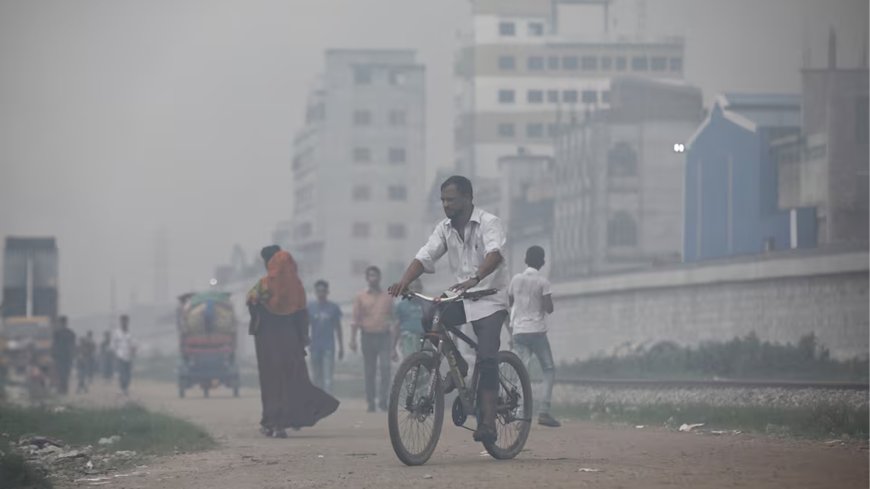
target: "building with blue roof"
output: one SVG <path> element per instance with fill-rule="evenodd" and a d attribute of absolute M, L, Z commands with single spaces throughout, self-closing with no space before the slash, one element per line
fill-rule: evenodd
<path fill-rule="evenodd" d="M 683 243 L 683 260 L 689 262 L 782 249 L 814 247 L 816 243 L 816 228 L 815 209 L 810 207 L 785 209 L 778 208 L 778 187 L 777 166 L 771 150 L 771 141 L 792 134 L 799 134 L 801 125 L 801 96 L 786 94 L 724 94 L 718 96 L 708 116 L 686 144 Z"/>

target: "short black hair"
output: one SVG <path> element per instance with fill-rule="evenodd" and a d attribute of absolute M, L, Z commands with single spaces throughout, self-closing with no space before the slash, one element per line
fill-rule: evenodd
<path fill-rule="evenodd" d="M 533 245 L 527 249 L 526 254 L 525 260 L 526 264 L 532 267 L 541 267 L 544 263 L 545 253 L 543 248 L 537 245 Z"/>
<path fill-rule="evenodd" d="M 365 271 L 366 276 L 367 275 L 371 272 L 374 272 L 381 276 L 381 272 L 380 268 L 374 265 L 370 265 L 372 266 L 367 267 Z"/>
<path fill-rule="evenodd" d="M 442 191 L 451 185 L 454 185 L 460 194 L 468 197 L 473 198 L 473 189 L 471 181 L 466 177 L 459 175 L 453 175 L 446 179 L 442 184 L 440 188 Z"/>
<path fill-rule="evenodd" d="M 315 282 L 314 287 L 317 288 L 323 287 L 328 289 L 329 288 L 329 284 L 326 280 L 322 279 L 320 279 Z"/>
<path fill-rule="evenodd" d="M 260 254 L 262 259 L 268 264 L 269 260 L 279 251 L 281 250 L 280 246 L 276 245 L 271 245 L 262 248 Z"/>
<path fill-rule="evenodd" d="M 120 320 L 123 322 L 129 322 L 129 317 L 127 314 L 123 314 L 120 316 Z"/>

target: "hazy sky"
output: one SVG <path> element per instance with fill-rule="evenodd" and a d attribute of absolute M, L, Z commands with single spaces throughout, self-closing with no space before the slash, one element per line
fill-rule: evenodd
<path fill-rule="evenodd" d="M 171 293 L 206 285 L 215 264 L 227 261 L 233 244 L 240 243 L 250 254 L 269 241 L 275 223 L 290 217 L 290 160 L 293 132 L 300 127 L 307 91 L 322 66 L 324 49 L 336 47 L 415 47 L 428 70 L 428 173 L 452 160 L 451 70 L 456 30 L 466 23 L 467 0 L 192 0 L 88 1 L 0 0 L 0 235 L 57 235 L 61 253 L 61 307 L 72 316 L 108 309 L 110 277 L 117 277 L 119 306 L 125 307 L 133 295 L 146 302 L 152 298 L 156 230 L 165 227 L 169 239 Z M 841 64 L 857 66 L 867 34 L 867 0 L 646 0 L 646 31 L 648 35 L 673 34 L 687 37 L 686 77 L 703 88 L 707 101 L 718 91 L 798 92 L 802 49 L 809 46 L 814 65 L 823 65 L 829 24 L 838 29 Z M 618 30 L 633 32 L 639 0 L 616 0 L 613 10 Z"/>

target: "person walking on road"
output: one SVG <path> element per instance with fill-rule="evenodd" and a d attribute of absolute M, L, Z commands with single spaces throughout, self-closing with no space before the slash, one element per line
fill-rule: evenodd
<path fill-rule="evenodd" d="M 308 303 L 308 311 L 311 323 L 311 345 L 309 346 L 312 380 L 314 384 L 328 393 L 332 394 L 333 376 L 337 344 L 338 350 L 338 359 L 342 361 L 344 354 L 341 322 L 342 312 L 338 305 L 328 300 L 329 292 L 329 284 L 324 280 L 318 280 L 314 285 L 316 300 Z"/>
<path fill-rule="evenodd" d="M 76 365 L 78 385 L 75 393 L 87 393 L 93 376 L 95 358 L 96 354 L 96 346 L 93 340 L 93 335 L 92 331 L 88 331 L 85 337 L 81 338 L 77 350 Z"/>
<path fill-rule="evenodd" d="M 57 319 L 53 333 L 52 340 L 52 356 L 57 385 L 57 390 L 60 395 L 67 395 L 69 388 L 69 380 L 73 364 L 76 354 L 76 335 L 68 326 L 67 316 L 60 316 Z"/>
<path fill-rule="evenodd" d="M 104 380 L 107 383 L 111 381 L 114 375 L 115 365 L 115 356 L 112 347 L 112 335 L 111 331 L 105 331 L 100 347 L 100 351 L 99 356 L 101 372 Z"/>
<path fill-rule="evenodd" d="M 309 343 L 309 316 L 307 311 L 305 290 L 298 276 L 297 265 L 291 254 L 275 245 L 262 248 L 261 255 L 267 272 L 248 293 L 247 303 L 251 316 L 249 332 L 254 336 L 259 375 L 262 407 L 261 433 L 269 437 L 287 438 L 286 428 L 297 429 L 314 425 L 317 421 L 335 412 L 339 405 L 337 400 L 311 383 L 305 359 L 305 348 Z"/>
<path fill-rule="evenodd" d="M 117 366 L 119 378 L 119 384 L 121 391 L 124 396 L 128 396 L 132 375 L 132 366 L 136 353 L 137 343 L 130 331 L 129 324 L 129 316 L 125 315 L 120 315 L 120 328 L 115 331 L 112 340 L 112 349 L 117 362 Z"/>
<path fill-rule="evenodd" d="M 365 273 L 367 288 L 356 295 L 353 306 L 353 320 L 351 327 L 350 350 L 357 352 L 357 331 L 361 330 L 360 339 L 364 363 L 366 397 L 368 405 L 368 412 L 374 412 L 376 393 L 378 400 L 378 408 L 386 412 L 391 379 L 391 362 L 394 357 L 391 350 L 394 345 L 391 336 L 391 329 L 393 305 L 393 298 L 381 288 L 381 272 L 377 266 L 369 266 Z M 380 382 L 376 390 L 376 372 L 380 372 Z"/>
<path fill-rule="evenodd" d="M 441 184 L 441 199 L 446 218 L 436 226 L 428 241 L 420 250 L 405 272 L 401 280 L 389 288 L 390 295 L 397 296 L 402 294 L 410 284 L 425 272 L 433 273 L 435 262 L 447 253 L 452 273 L 458 282 L 450 288 L 459 293 L 472 289 L 499 289 L 498 293 L 473 301 L 468 300 L 450 304 L 442 312 L 441 321 L 446 326 L 457 326 L 471 322 L 478 339 L 477 364 L 480 373 L 478 389 L 478 404 L 481 412 L 473 440 L 480 442 L 495 442 L 497 438 L 495 422 L 499 384 L 498 361 L 501 328 L 508 314 L 507 290 L 509 277 L 502 253 L 506 243 L 505 231 L 499 218 L 474 206 L 472 184 L 466 177 L 456 175 L 448 178 Z M 458 380 L 449 375 L 444 393 L 455 390 Z M 457 358 L 462 376 L 467 375 L 468 365 L 461 357 Z"/>
<path fill-rule="evenodd" d="M 525 262 L 528 267 L 525 271 L 513 277 L 508 290 L 511 307 L 510 322 L 514 349 L 528 370 L 533 356 L 537 359 L 543 372 L 543 394 L 539 410 L 538 423 L 543 426 L 558 427 L 562 425 L 550 415 L 551 399 L 555 376 L 555 366 L 547 334 L 547 325 L 546 316 L 554 311 L 550 283 L 540 272 L 545 262 L 545 251 L 539 246 L 532 246 L 526 250 Z"/>

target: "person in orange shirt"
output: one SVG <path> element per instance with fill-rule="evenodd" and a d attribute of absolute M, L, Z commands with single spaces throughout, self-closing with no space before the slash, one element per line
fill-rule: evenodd
<path fill-rule="evenodd" d="M 262 249 L 261 254 L 268 273 L 248 292 L 247 303 L 251 314 L 250 333 L 254 335 L 260 383 L 262 407 L 261 432 L 269 437 L 286 438 L 286 427 L 297 429 L 313 425 L 319 420 L 331 414 L 338 408 L 340 402 L 311 383 L 305 360 L 305 348 L 309 342 L 309 321 L 306 305 L 306 294 L 297 273 L 297 266 L 291 255 L 275 244 Z"/>
<path fill-rule="evenodd" d="M 360 340 L 364 362 L 366 397 L 368 404 L 368 412 L 375 412 L 376 383 L 375 385 L 376 369 L 380 372 L 380 381 L 378 391 L 378 407 L 383 411 L 387 411 L 387 399 L 390 387 L 391 375 L 391 360 L 398 357 L 394 347 L 391 335 L 391 327 L 393 320 L 393 298 L 381 288 L 381 272 L 377 266 L 369 266 L 365 274 L 368 287 L 355 296 L 353 308 L 353 320 L 351 326 L 351 335 L 349 347 L 352 351 L 357 352 L 357 331 L 361 330 Z"/>

